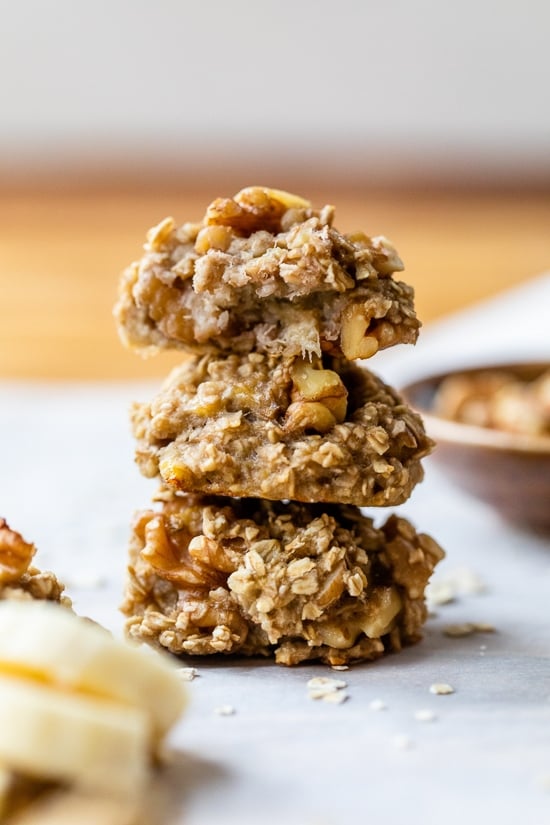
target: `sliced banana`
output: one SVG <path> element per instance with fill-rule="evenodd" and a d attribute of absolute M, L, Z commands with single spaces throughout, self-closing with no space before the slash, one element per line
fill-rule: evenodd
<path fill-rule="evenodd" d="M 0 823 L 7 808 L 10 793 L 12 778 L 12 773 L 4 766 L 0 764 Z"/>
<path fill-rule="evenodd" d="M 9 825 L 141 825 L 143 821 L 138 815 L 136 804 L 129 800 L 116 799 L 108 797 L 99 797 L 83 791 L 72 789 L 64 789 L 45 794 L 30 805 L 24 810 L 9 820 Z"/>
<path fill-rule="evenodd" d="M 50 683 L 64 689 L 94 694 L 146 711 L 150 718 L 153 738 L 158 740 L 179 717 L 186 703 L 186 693 L 182 684 L 170 662 L 161 654 L 150 650 L 144 651 L 128 643 L 117 640 L 102 628 L 58 606 L 43 602 L 10 602 L 0 602 L 0 674 L 10 674 Z"/>
<path fill-rule="evenodd" d="M 145 712 L 101 698 L 78 695 L 26 679 L 0 676 L 0 763 L 24 774 L 47 780 L 72 783 L 77 786 L 110 796 L 123 797 L 127 794 L 134 795 L 144 786 L 148 769 L 150 730 L 149 718 Z"/>

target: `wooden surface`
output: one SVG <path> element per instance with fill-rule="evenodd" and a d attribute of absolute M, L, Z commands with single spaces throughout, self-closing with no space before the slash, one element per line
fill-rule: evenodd
<path fill-rule="evenodd" d="M 17 191 L 0 195 L 0 289 L 2 313 L 0 328 L 0 377 L 93 379 L 162 376 L 182 355 L 172 354 L 145 361 L 120 346 L 111 315 L 121 268 L 140 255 L 146 229 L 170 213 L 180 222 L 200 218 L 207 203 L 220 193 L 213 188 L 199 192 L 160 191 L 110 191 L 97 189 L 90 191 L 41 192 Z M 385 192 L 381 193 L 331 191 L 305 192 L 318 205 L 329 202 L 336 205 L 337 226 L 344 231 L 360 228 L 371 234 L 385 234 L 394 242 L 406 265 L 403 279 L 415 286 L 417 311 L 425 323 L 550 269 L 550 196 L 541 193 L 523 194 Z"/>

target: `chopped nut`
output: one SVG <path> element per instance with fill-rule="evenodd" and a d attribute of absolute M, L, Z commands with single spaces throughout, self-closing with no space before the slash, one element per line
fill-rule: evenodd
<path fill-rule="evenodd" d="M 378 351 L 379 345 L 377 338 L 371 335 L 366 337 L 366 333 L 370 322 L 365 316 L 362 306 L 359 304 L 352 304 L 346 310 L 342 319 L 341 340 L 341 345 L 343 353 L 348 360 L 352 360 L 360 358 L 367 359 L 371 357 Z"/>
<path fill-rule="evenodd" d="M 294 386 L 291 395 L 292 401 L 307 401 L 320 402 L 331 411 L 339 424 L 345 420 L 347 408 L 347 390 L 338 374 L 331 370 L 316 368 L 303 359 L 297 359 L 294 363 L 291 370 L 291 377 Z"/>
<path fill-rule="evenodd" d="M 281 190 L 262 187 L 255 186 L 242 189 L 234 196 L 234 200 L 238 203 L 248 205 L 256 205 L 263 203 L 265 198 L 277 201 L 283 204 L 287 209 L 296 208 L 307 208 L 311 207 L 311 203 L 300 196 Z"/>
<path fill-rule="evenodd" d="M 486 370 L 470 374 L 454 375 L 447 378 L 440 384 L 435 400 L 437 411 L 445 417 L 472 425 L 495 429 L 507 432 L 540 435 L 550 434 L 550 370 L 544 370 L 536 377 L 529 380 L 504 369 Z"/>
<path fill-rule="evenodd" d="M 198 233 L 195 243 L 195 249 L 197 253 L 204 254 L 210 249 L 216 249 L 224 251 L 229 247 L 234 234 L 229 227 L 213 225 L 204 227 Z"/>
<path fill-rule="evenodd" d="M 333 413 L 321 402 L 309 402 L 303 401 L 290 404 L 285 417 L 285 429 L 290 432 L 302 430 L 313 430 L 320 433 L 327 433 L 334 427 L 337 421 Z"/>
<path fill-rule="evenodd" d="M 15 531 L 11 530 L 5 519 L 0 518 L 0 585 L 15 582 L 26 572 L 32 559 L 35 554 L 36 550 L 35 546 L 31 543 L 27 543 L 20 534 Z"/>
<path fill-rule="evenodd" d="M 414 718 L 419 721 L 425 722 L 429 722 L 434 721 L 437 717 L 433 711 L 429 709 L 422 709 L 414 712 Z"/>
<path fill-rule="evenodd" d="M 150 229 L 147 233 L 147 242 L 150 249 L 154 251 L 159 251 L 163 246 L 176 227 L 175 220 L 171 217 L 167 217 L 158 224 Z"/>
<path fill-rule="evenodd" d="M 32 599 L 45 600 L 57 602 L 66 608 L 71 608 L 71 601 L 67 596 L 63 595 L 64 587 L 52 572 L 43 572 L 30 564 L 35 554 L 34 544 L 25 542 L 20 534 L 10 529 L 5 519 L 0 518 L 0 600 L 28 600 Z"/>

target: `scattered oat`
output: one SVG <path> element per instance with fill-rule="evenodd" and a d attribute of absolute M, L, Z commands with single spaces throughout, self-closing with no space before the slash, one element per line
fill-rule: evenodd
<path fill-rule="evenodd" d="M 350 669 L 349 665 L 344 664 L 342 665 L 333 665 L 331 666 L 331 670 L 336 671 L 346 671 Z"/>
<path fill-rule="evenodd" d="M 450 575 L 451 580 L 454 585 L 456 592 L 463 594 L 477 594 L 486 592 L 487 588 L 486 585 L 478 575 L 473 570 L 464 567 L 455 569 Z"/>
<path fill-rule="evenodd" d="M 438 695 L 446 695 L 454 693 L 454 688 L 450 684 L 444 683 L 433 683 L 429 689 L 430 693 Z"/>
<path fill-rule="evenodd" d="M 229 716 L 235 714 L 235 708 L 231 705 L 227 704 L 215 708 L 214 713 L 221 716 Z"/>
<path fill-rule="evenodd" d="M 329 693 L 325 694 L 320 697 L 323 701 L 330 703 L 337 704 L 341 704 L 349 699 L 349 693 L 345 690 L 339 690 Z"/>
<path fill-rule="evenodd" d="M 475 627 L 473 623 L 462 623 L 460 624 L 456 624 L 448 625 L 443 628 L 443 634 L 449 637 L 457 638 L 472 635 L 475 631 Z"/>
<path fill-rule="evenodd" d="M 455 597 L 455 592 L 451 585 L 445 581 L 436 581 L 428 583 L 426 590 L 426 600 L 429 607 L 447 604 L 453 601 Z"/>
<path fill-rule="evenodd" d="M 387 706 L 382 699 L 375 699 L 370 702 L 369 707 L 371 710 L 375 711 L 379 711 L 386 710 Z"/>
<path fill-rule="evenodd" d="M 315 700 L 320 699 L 332 703 L 341 704 L 349 698 L 347 693 L 344 689 L 348 686 L 344 680 L 327 677 L 314 677 L 307 682 L 309 698 Z"/>
<path fill-rule="evenodd" d="M 449 573 L 444 577 L 440 576 L 429 583 L 426 589 L 426 599 L 429 610 L 432 606 L 443 605 L 452 602 L 459 595 L 473 595 L 482 593 L 486 591 L 486 585 L 475 572 L 467 568 L 459 568 Z"/>
<path fill-rule="evenodd" d="M 347 687 L 347 682 L 343 680 L 327 677 L 314 677 L 308 681 L 307 686 L 310 691 L 321 692 L 333 692 Z"/>
<path fill-rule="evenodd" d="M 496 633 L 496 628 L 492 625 L 488 623 L 476 622 L 474 624 L 475 632 L 482 633 Z"/>
<path fill-rule="evenodd" d="M 181 680 L 187 682 L 193 681 L 198 675 L 198 670 L 194 667 L 179 667 L 176 671 Z"/>
<path fill-rule="evenodd" d="M 435 713 L 430 709 L 420 709 L 414 713 L 414 718 L 419 721 L 425 722 L 429 722 L 434 721 L 437 717 Z"/>
<path fill-rule="evenodd" d="M 413 742 L 409 736 L 403 734 L 399 734 L 401 735 L 394 736 L 392 741 L 393 741 L 394 746 L 400 750 L 407 750 L 413 748 Z"/>
<path fill-rule="evenodd" d="M 443 628 L 444 635 L 457 638 L 472 635 L 475 633 L 495 633 L 495 626 L 486 623 L 474 622 L 466 622 L 464 623 L 454 624 L 448 625 Z"/>

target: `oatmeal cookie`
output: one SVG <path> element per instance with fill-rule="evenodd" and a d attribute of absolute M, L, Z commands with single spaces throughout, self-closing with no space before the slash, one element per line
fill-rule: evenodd
<path fill-rule="evenodd" d="M 248 352 L 252 350 L 287 356 L 321 355 L 325 351 L 351 359 L 371 357 L 378 349 L 416 341 L 420 324 L 414 313 L 413 288 L 391 277 L 404 266 L 391 244 L 383 237 L 370 238 L 361 232 L 345 236 L 332 226 L 334 208 L 313 209 L 307 201 L 284 192 L 251 186 L 230 199 L 216 199 L 207 209 L 202 222 L 177 225 L 170 217 L 148 232 L 144 256 L 123 273 L 115 314 L 123 342 L 147 355 L 168 347 L 200 353 L 216 351 Z"/>
<path fill-rule="evenodd" d="M 163 490 L 161 510 L 137 513 L 131 538 L 129 575 L 123 611 L 128 616 L 127 632 L 133 638 L 159 645 L 177 654 L 238 653 L 244 655 L 274 655 L 277 662 L 289 666 L 311 658 L 336 665 L 375 657 L 418 640 L 426 614 L 424 588 L 443 551 L 431 537 L 417 533 L 408 521 L 393 514 L 380 529 L 356 507 L 272 502 L 259 499 L 239 499 L 180 495 Z"/>
<path fill-rule="evenodd" d="M 5 519 L 0 518 L 0 600 L 9 599 L 17 600 L 40 599 L 58 602 L 69 607 L 71 603 L 70 599 L 63 595 L 64 587 L 52 572 L 43 572 L 30 564 L 36 552 L 34 544 L 26 542 L 19 533 L 11 529 Z"/>
<path fill-rule="evenodd" d="M 420 419 L 393 390 L 368 371 L 353 364 L 326 357 L 309 362 L 302 359 L 288 360 L 256 353 L 244 355 L 194 357 L 175 369 L 152 404 L 135 405 L 132 412 L 133 431 L 137 440 L 136 460 L 143 474 L 151 478 L 159 474 L 166 484 L 178 490 L 240 497 L 257 496 L 273 500 L 324 501 L 369 506 L 396 505 L 406 500 L 423 475 L 420 460 L 432 447 Z"/>

